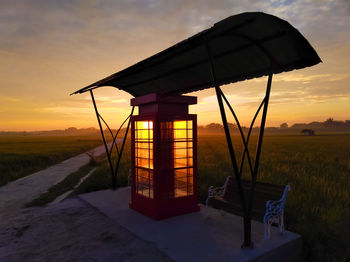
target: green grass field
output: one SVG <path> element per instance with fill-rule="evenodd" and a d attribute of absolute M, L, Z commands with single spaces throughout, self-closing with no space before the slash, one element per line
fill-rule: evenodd
<path fill-rule="evenodd" d="M 296 135 L 265 135 L 259 171 L 258 181 L 266 182 L 283 185 L 289 184 L 293 190 L 288 194 L 285 212 L 286 225 L 287 229 L 303 235 L 303 245 L 304 257 L 310 261 L 349 261 L 350 255 L 350 134 L 328 134 L 311 137 Z M 202 203 L 207 195 L 207 189 L 209 185 L 222 185 L 227 175 L 231 175 L 232 171 L 225 139 L 222 135 L 214 137 L 199 137 L 199 148 L 199 166 L 199 196 Z M 235 146 L 239 146 L 238 137 L 234 137 Z M 250 151 L 254 152 L 255 144 L 253 142 Z M 241 150 L 238 150 L 237 155 L 241 155 Z"/>
<path fill-rule="evenodd" d="M 101 144 L 101 140 L 100 136 L 0 136 L 0 186 L 4 185 L 14 180 L 45 168 L 95 147 Z"/>
<path fill-rule="evenodd" d="M 258 179 L 260 181 L 283 185 L 289 184 L 292 189 L 288 194 L 285 212 L 286 228 L 303 236 L 303 254 L 306 261 L 350 261 L 350 134 L 322 134 L 312 137 L 303 136 L 298 134 L 265 134 Z M 207 196 L 207 190 L 210 185 L 221 186 L 228 175 L 232 175 L 232 169 L 224 135 L 207 135 L 198 137 L 198 173 L 199 199 L 203 203 Z M 79 187 L 76 193 L 80 193 L 98 190 L 110 187 L 111 181 L 108 167 L 105 163 Z M 121 165 L 118 181 L 119 186 L 126 186 L 130 165 L 130 148 L 128 144 Z M 233 142 L 236 148 L 237 158 L 242 152 L 242 146 L 238 136 L 233 136 Z M 250 150 L 254 156 L 256 137 L 252 137 Z M 247 172 L 243 175 L 248 176 Z"/>
<path fill-rule="evenodd" d="M 296 134 L 266 134 L 264 138 L 258 180 L 283 185 L 289 184 L 293 190 L 288 195 L 285 211 L 286 229 L 302 234 L 304 258 L 308 261 L 350 261 L 350 134 L 340 133 L 327 133 L 309 137 Z M 96 146 L 101 143 L 100 137 L 41 137 L 0 137 L 0 185 L 17 178 L 41 169 Z M 224 135 L 199 135 L 198 140 L 198 175 L 199 199 L 203 203 L 207 196 L 207 190 L 210 185 L 221 186 L 228 175 L 232 175 L 232 169 Z M 75 194 L 111 188 L 111 179 L 108 164 L 105 162 L 75 190 Z M 121 163 L 117 182 L 118 186 L 126 186 L 130 168 L 130 143 L 127 142 Z M 233 139 L 237 158 L 242 154 L 242 145 L 238 136 L 234 134 Z M 256 139 L 253 135 L 250 150 L 254 156 Z"/>

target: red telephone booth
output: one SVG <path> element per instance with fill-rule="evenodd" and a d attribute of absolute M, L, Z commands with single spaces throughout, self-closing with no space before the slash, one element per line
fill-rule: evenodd
<path fill-rule="evenodd" d="M 131 106 L 139 106 L 139 115 L 132 116 L 131 123 L 131 146 L 132 194 L 130 206 L 133 209 L 153 219 L 157 220 L 169 217 L 192 212 L 199 211 L 197 185 L 197 116 L 193 114 L 188 114 L 188 106 L 197 103 L 197 98 L 190 96 L 168 96 L 157 94 L 152 94 L 131 99 Z"/>

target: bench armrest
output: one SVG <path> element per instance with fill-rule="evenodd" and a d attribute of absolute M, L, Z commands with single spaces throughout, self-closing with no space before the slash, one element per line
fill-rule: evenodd
<path fill-rule="evenodd" d="M 208 189 L 208 197 L 222 196 L 224 191 L 225 186 L 224 188 L 224 186 L 220 187 L 218 187 L 210 186 Z"/>
<path fill-rule="evenodd" d="M 208 201 L 212 198 L 218 196 L 222 196 L 225 188 L 224 186 L 220 187 L 218 187 L 210 186 L 208 189 L 208 196 L 206 200 L 206 206 L 208 206 Z"/>
<path fill-rule="evenodd" d="M 282 213 L 284 208 L 285 202 L 280 200 L 274 201 L 276 200 L 270 200 L 266 202 L 266 214 L 274 215 L 278 215 Z"/>
<path fill-rule="evenodd" d="M 287 185 L 284 190 L 282 197 L 280 200 L 268 200 L 266 203 L 266 215 L 281 215 L 283 212 L 286 201 L 286 197 L 289 190 L 290 192 L 290 187 L 291 186 Z"/>

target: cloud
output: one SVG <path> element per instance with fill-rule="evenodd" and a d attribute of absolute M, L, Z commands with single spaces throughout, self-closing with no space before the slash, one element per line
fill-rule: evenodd
<path fill-rule="evenodd" d="M 274 81 L 294 82 L 309 83 L 315 81 L 338 81 L 343 80 L 349 77 L 350 75 L 350 74 L 344 74 L 346 73 L 340 74 L 335 74 L 337 73 L 332 74 L 328 73 L 322 74 L 316 74 L 308 75 L 296 73 L 292 74 L 285 74 L 277 75 L 274 79 Z"/>
<path fill-rule="evenodd" d="M 276 15 L 289 22 L 304 34 L 320 55 L 324 63 L 315 67 L 274 76 L 272 90 L 271 103 L 280 104 L 281 108 L 288 103 L 300 103 L 309 104 L 344 99 L 349 96 L 350 68 L 348 61 L 350 49 L 350 2 L 346 0 L 309 0 L 305 1 L 293 0 L 238 1 L 226 0 L 219 1 L 205 0 L 158 0 L 5 0 L 1 0 L 0 5 L 0 93 L 0 104 L 10 106 L 6 109 L 3 105 L 0 110 L 10 114 L 9 108 L 15 112 L 18 104 L 27 105 L 26 111 L 41 109 L 66 116 L 71 112 L 84 114 L 91 106 L 90 97 L 86 95 L 67 96 L 72 92 L 93 82 L 120 70 L 162 50 L 198 32 L 231 15 L 248 11 L 261 11 Z M 222 87 L 229 99 L 237 106 L 248 108 L 255 106 L 264 95 L 266 77 Z M 109 115 L 117 107 L 128 112 L 130 96 L 115 89 L 104 88 L 95 92 L 98 105 Z M 206 91 L 196 92 L 199 97 L 198 110 L 202 112 L 209 111 L 218 112 L 216 97 Z M 11 100 L 7 98 L 15 98 L 21 101 Z"/>

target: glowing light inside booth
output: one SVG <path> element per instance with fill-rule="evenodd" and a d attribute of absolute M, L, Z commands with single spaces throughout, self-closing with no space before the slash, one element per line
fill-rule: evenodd
<path fill-rule="evenodd" d="M 186 196 L 193 195 L 193 125 L 192 120 L 176 120 L 172 121 L 161 122 L 161 131 L 163 139 L 162 138 L 163 142 L 167 142 L 171 144 L 170 149 L 172 157 L 172 165 L 174 177 L 174 198 Z"/>
<path fill-rule="evenodd" d="M 154 198 L 153 191 L 153 121 L 135 121 L 135 167 L 136 189 L 137 193 L 146 197 L 150 198 Z"/>

